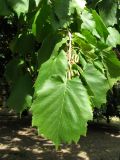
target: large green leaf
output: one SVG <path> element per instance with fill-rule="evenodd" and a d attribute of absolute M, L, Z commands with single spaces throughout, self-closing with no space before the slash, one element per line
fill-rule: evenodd
<path fill-rule="evenodd" d="M 108 91 L 109 87 L 108 81 L 106 77 L 105 77 L 103 73 L 102 73 L 92 64 L 87 64 L 85 68 L 83 73 L 82 74 L 85 79 L 85 80 L 89 87 L 92 92 L 93 92 L 92 99 L 94 106 L 99 107 L 102 105 L 100 104 L 106 103 L 106 92 Z"/>
<path fill-rule="evenodd" d="M 17 81 L 16 82 L 8 99 L 7 103 L 9 107 L 15 110 L 17 110 L 15 111 L 19 113 L 21 112 L 28 107 L 30 107 L 32 102 L 33 86 L 32 88 L 33 84 L 32 86 L 32 81 L 29 75 L 26 75 L 18 78 L 20 79 Z"/>
<path fill-rule="evenodd" d="M 32 125 L 38 127 L 39 134 L 42 134 L 48 138 L 49 138 L 57 145 L 58 145 L 62 142 L 66 142 L 70 143 L 73 141 L 77 142 L 79 139 L 80 135 L 85 135 L 86 133 L 87 121 L 92 119 L 92 110 L 90 101 L 88 95 L 87 91 L 78 77 L 71 80 L 63 79 L 58 76 L 53 78 L 46 81 L 43 86 L 40 86 L 38 91 L 38 95 L 36 99 L 34 101 L 31 109 L 33 114 Z"/>

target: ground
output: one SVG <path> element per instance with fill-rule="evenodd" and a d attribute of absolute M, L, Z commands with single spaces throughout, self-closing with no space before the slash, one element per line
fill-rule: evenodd
<path fill-rule="evenodd" d="M 16 116 L 10 116 L 12 115 L 7 116 L 0 114 L 0 160 L 120 160 L 120 121 L 118 121 L 117 125 L 113 123 L 109 125 L 101 123 L 99 124 L 94 123 L 89 126 L 87 136 L 85 137 L 81 137 L 80 141 L 76 144 L 68 145 L 61 145 L 59 150 L 56 151 L 55 147 L 51 142 L 51 141 L 45 139 L 37 135 L 37 131 L 36 129 L 31 127 L 30 124 L 30 118 L 28 117 L 24 117 L 21 119 Z"/>

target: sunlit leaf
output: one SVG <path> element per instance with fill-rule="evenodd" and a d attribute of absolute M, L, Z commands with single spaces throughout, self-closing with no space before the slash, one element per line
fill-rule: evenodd
<path fill-rule="evenodd" d="M 32 122 L 33 126 L 37 126 L 38 128 L 39 134 L 42 134 L 48 138 L 49 138 L 58 146 L 61 142 L 65 142 L 70 143 L 73 141 L 77 142 L 79 139 L 80 135 L 86 135 L 86 133 L 87 121 L 92 119 L 92 110 L 90 101 L 88 96 L 87 91 L 81 82 L 80 79 L 76 78 L 72 80 L 64 80 L 60 78 L 62 77 L 55 77 L 51 79 L 50 79 L 45 82 L 43 86 L 39 87 L 38 96 L 34 101 L 31 109 L 33 114 L 33 118 Z"/>

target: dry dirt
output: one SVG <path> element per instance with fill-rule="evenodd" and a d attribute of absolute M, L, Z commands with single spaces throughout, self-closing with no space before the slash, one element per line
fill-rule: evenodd
<path fill-rule="evenodd" d="M 109 125 L 103 124 L 94 124 L 90 125 L 88 130 L 87 137 L 81 137 L 80 141 L 76 144 L 68 145 L 61 145 L 60 149 L 57 151 L 55 150 L 55 146 L 49 141 L 39 136 L 37 136 L 37 132 L 36 129 L 31 127 L 30 124 L 30 119 L 29 117 L 20 119 L 15 116 L 0 116 L 0 160 L 120 160 L 120 121 L 117 126 L 113 124 Z"/>

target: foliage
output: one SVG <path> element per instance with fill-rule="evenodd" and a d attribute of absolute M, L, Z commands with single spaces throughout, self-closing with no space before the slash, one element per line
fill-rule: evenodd
<path fill-rule="evenodd" d="M 62 142 L 71 143 L 72 141 L 77 142 L 81 135 L 86 135 L 87 126 L 87 122 L 93 118 L 93 113 L 94 107 L 100 108 L 101 104 L 106 103 L 106 93 L 120 77 L 120 63 L 113 48 L 120 44 L 120 35 L 117 29 L 119 28 L 119 1 L 96 1 L 86 4 L 86 0 L 30 0 L 32 1 L 24 0 L 1 0 L 0 15 L 3 16 L 18 16 L 18 31 L 10 45 L 13 57 L 6 67 L 5 75 L 11 87 L 11 93 L 7 104 L 18 112 L 21 112 L 29 106 L 33 116 L 32 125 L 38 127 L 38 132 L 48 138 L 52 140 L 57 147 Z M 107 2 L 111 10 L 106 12 L 105 6 Z"/>
<path fill-rule="evenodd" d="M 108 124 L 109 122 L 110 124 L 110 118 L 115 116 L 116 117 L 120 118 L 120 97 L 119 99 L 120 95 L 120 83 L 119 81 L 114 85 L 113 85 L 112 89 L 108 91 L 107 96 L 107 101 L 105 105 L 101 105 L 103 106 L 100 108 L 94 108 L 94 114 L 93 118 L 94 117 L 93 119 L 97 119 L 98 122 L 101 119 L 106 118 Z"/>

